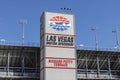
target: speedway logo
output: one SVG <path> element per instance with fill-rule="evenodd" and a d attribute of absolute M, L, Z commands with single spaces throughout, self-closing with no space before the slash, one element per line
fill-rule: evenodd
<path fill-rule="evenodd" d="M 51 27 L 56 30 L 59 31 L 64 31 L 69 29 L 71 25 L 69 20 L 67 18 L 60 16 L 56 16 L 52 17 L 49 21 L 49 23 L 50 27 Z"/>

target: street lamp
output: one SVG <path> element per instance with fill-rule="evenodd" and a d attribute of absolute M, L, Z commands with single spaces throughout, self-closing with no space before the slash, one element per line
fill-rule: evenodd
<path fill-rule="evenodd" d="M 97 51 L 98 49 L 98 45 L 97 32 L 97 27 L 95 26 L 90 29 L 93 30 L 95 34 L 95 45 Z"/>
<path fill-rule="evenodd" d="M 24 46 L 24 25 L 27 24 L 27 20 L 22 19 L 21 21 L 20 19 L 20 24 L 22 24 L 22 46 Z"/>
<path fill-rule="evenodd" d="M 111 31 L 114 33 L 115 33 L 116 41 L 116 42 L 115 46 L 117 50 L 119 50 L 119 46 L 118 35 L 118 29 L 116 28 Z"/>

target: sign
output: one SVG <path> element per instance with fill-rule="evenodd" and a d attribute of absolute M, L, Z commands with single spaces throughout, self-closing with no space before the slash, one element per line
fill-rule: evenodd
<path fill-rule="evenodd" d="M 50 57 L 46 58 L 46 65 L 47 67 L 58 68 L 75 68 L 75 64 L 74 66 L 75 62 L 75 59 L 67 58 L 48 58 Z"/>
<path fill-rule="evenodd" d="M 41 59 L 40 66 L 41 67 L 40 70 L 41 75 L 40 79 L 43 80 L 77 80 L 76 77 L 76 57 L 75 40 L 74 22 L 74 15 L 70 14 L 59 13 L 49 12 L 44 12 L 41 17 L 41 38 L 40 36 L 41 44 L 40 51 L 41 51 L 40 55 Z"/>
<path fill-rule="evenodd" d="M 49 25 L 54 29 L 58 31 L 62 31 L 67 30 L 69 29 L 71 25 L 69 20 L 66 18 L 62 16 L 55 16 L 51 18 L 50 17 Z"/>
<path fill-rule="evenodd" d="M 72 60 L 66 59 L 49 59 L 48 62 L 49 63 L 53 65 L 55 67 L 68 67 L 70 63 L 71 64 L 74 62 Z"/>
<path fill-rule="evenodd" d="M 63 46 L 70 47 L 74 47 L 75 41 L 74 42 L 75 38 L 74 40 L 75 37 L 74 36 L 64 35 L 60 35 L 50 34 L 46 34 L 45 40 L 45 44 L 51 46 Z"/>

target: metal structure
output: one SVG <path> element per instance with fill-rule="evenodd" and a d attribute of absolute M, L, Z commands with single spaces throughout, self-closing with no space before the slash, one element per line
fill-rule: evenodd
<path fill-rule="evenodd" d="M 80 79 L 81 80 L 120 80 L 120 52 L 116 51 L 117 52 L 113 51 L 106 51 L 90 50 L 77 50 L 77 75 L 78 80 Z"/>
<path fill-rule="evenodd" d="M 0 45 L 0 80 L 40 80 L 40 47 L 20 46 L 4 45 Z M 77 79 L 80 80 L 120 80 L 120 52 L 118 51 L 113 50 L 109 49 L 105 50 L 99 50 L 84 48 L 80 48 L 82 49 L 77 49 L 76 53 L 77 57 Z M 24 65 L 23 62 L 22 54 L 24 51 Z"/>
<path fill-rule="evenodd" d="M 24 46 L 24 25 L 27 24 L 27 20 L 20 20 L 20 24 L 22 24 L 22 46 Z"/>
<path fill-rule="evenodd" d="M 93 27 L 90 29 L 94 31 L 95 39 L 95 45 L 97 51 L 98 49 L 98 45 L 97 32 L 97 27 Z"/>
<path fill-rule="evenodd" d="M 116 28 L 111 31 L 114 33 L 115 33 L 116 42 L 115 47 L 118 51 L 119 50 L 119 46 L 118 33 L 118 29 Z"/>
<path fill-rule="evenodd" d="M 17 45 L 18 46 L 22 46 L 22 43 L 21 42 L 13 41 L 8 41 L 4 40 L 6 41 L 0 41 L 0 45 L 9 45 L 12 46 L 10 45 L 15 46 Z M 37 45 L 37 47 L 41 45 L 38 43 L 32 42 L 28 42 L 23 44 L 25 45 L 23 46 L 27 46 L 36 47 Z"/>
<path fill-rule="evenodd" d="M 39 71 L 39 56 L 40 58 L 39 53 L 39 47 L 30 47 L 16 46 L 0 45 L 0 80 L 39 80 L 39 74 L 40 76 Z M 24 59 L 23 58 L 22 53 L 24 53 Z M 24 60 L 24 64 L 23 61 L 23 59 Z"/>

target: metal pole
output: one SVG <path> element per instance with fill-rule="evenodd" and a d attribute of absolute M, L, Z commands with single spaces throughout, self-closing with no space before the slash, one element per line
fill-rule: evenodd
<path fill-rule="evenodd" d="M 22 24 L 22 72 L 24 76 L 24 65 L 25 67 L 24 63 L 25 65 L 24 61 L 25 59 L 24 52 L 24 25 L 27 24 L 27 20 L 20 20 L 20 24 Z"/>
<path fill-rule="evenodd" d="M 110 80 L 111 78 L 111 70 L 110 59 L 108 55 L 108 62 L 109 72 Z"/>
<path fill-rule="evenodd" d="M 97 76 L 99 79 L 100 71 L 99 61 L 99 57 L 97 55 Z"/>
<path fill-rule="evenodd" d="M 86 80 L 88 77 L 88 63 L 87 54 L 85 59 L 86 71 Z"/>
<path fill-rule="evenodd" d="M 37 72 L 37 51 L 35 54 L 35 58 L 36 60 L 35 59 L 36 63 L 36 74 Z"/>
<path fill-rule="evenodd" d="M 7 64 L 8 62 L 7 67 L 7 74 L 9 77 L 9 70 L 10 60 L 9 62 L 10 58 L 10 53 L 8 53 L 8 57 Z"/>
<path fill-rule="evenodd" d="M 25 51 L 24 46 L 22 46 L 21 53 L 21 66 L 22 74 L 24 77 L 24 72 L 25 60 L 24 49 Z"/>
<path fill-rule="evenodd" d="M 114 33 L 115 33 L 116 41 L 116 45 L 114 46 L 118 49 L 116 50 L 119 50 L 119 46 L 118 35 L 118 29 L 116 28 L 111 31 Z"/>
<path fill-rule="evenodd" d="M 20 20 L 20 24 L 22 24 L 22 46 L 24 46 L 24 25 L 27 24 L 27 20 Z"/>
<path fill-rule="evenodd" d="M 96 50 L 98 50 L 98 44 L 97 33 L 97 27 L 92 27 L 91 30 L 93 30 L 95 34 L 95 42 Z"/>
<path fill-rule="evenodd" d="M 22 26 L 22 46 L 24 46 L 24 24 L 22 24 L 23 28 Z"/>

